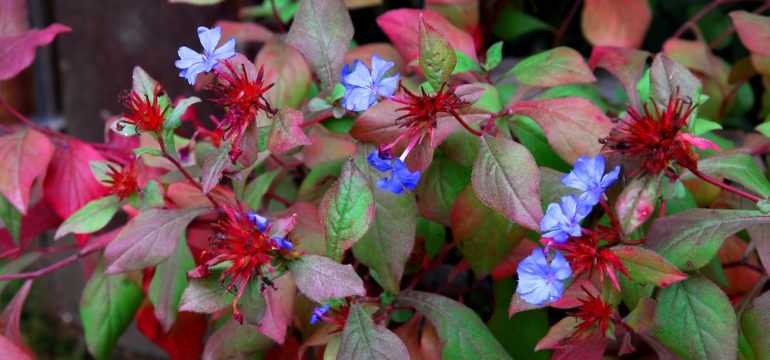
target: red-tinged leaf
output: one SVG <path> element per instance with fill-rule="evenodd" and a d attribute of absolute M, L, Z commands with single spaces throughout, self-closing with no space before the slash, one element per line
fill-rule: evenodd
<path fill-rule="evenodd" d="M 527 233 L 527 229 L 513 223 L 505 217 L 483 204 L 476 195 L 471 186 L 467 186 L 454 203 L 451 215 L 451 227 L 454 240 L 459 242 L 459 248 L 464 258 L 469 264 L 478 279 L 486 277 L 521 240 Z"/>
<path fill-rule="evenodd" d="M 92 173 L 90 167 L 90 161 L 103 161 L 104 157 L 91 146 L 75 139 L 68 139 L 65 144 L 57 146 L 48 169 L 44 184 L 44 195 L 47 201 L 61 218 L 66 218 L 91 201 L 104 195 L 108 189 L 99 183 Z"/>
<path fill-rule="evenodd" d="M 752 242 L 756 247 L 757 255 L 761 263 L 765 270 L 765 274 L 770 274 L 770 225 L 760 225 L 756 226 L 748 227 L 748 232 L 751 238 Z"/>
<path fill-rule="evenodd" d="M 325 230 L 319 218 L 317 206 L 313 204 L 304 202 L 299 202 L 294 204 L 283 212 L 276 214 L 282 216 L 293 214 L 297 214 L 297 223 L 293 231 L 293 237 L 299 240 L 296 245 L 298 250 L 304 251 L 307 253 L 317 255 L 326 255 L 325 236 Z"/>
<path fill-rule="evenodd" d="M 267 146 L 270 151 L 275 154 L 282 154 L 298 146 L 310 144 L 310 139 L 305 135 L 300 126 L 304 118 L 301 112 L 290 108 L 281 108 L 273 118 L 273 121 L 267 141 Z"/>
<path fill-rule="evenodd" d="M 539 232 L 539 223 L 542 217 L 542 210 L 540 202 L 540 175 L 534 159 L 527 149 L 520 144 L 503 138 L 483 137 L 478 156 L 474 164 L 472 175 L 473 188 L 483 203 L 502 214 L 514 222 Z"/>
<path fill-rule="evenodd" d="M 384 325 L 374 323 L 371 316 L 364 307 L 359 304 L 354 303 L 350 309 L 350 313 L 346 321 L 336 358 L 340 360 L 367 359 L 375 360 L 378 359 L 409 359 L 409 354 L 406 347 L 396 334 L 387 329 Z"/>
<path fill-rule="evenodd" d="M 66 219 L 57 230 L 54 239 L 57 240 L 68 234 L 73 233 L 77 235 L 88 234 L 98 231 L 108 224 L 118 210 L 120 205 L 120 201 L 118 197 L 114 195 L 110 195 L 90 202 Z"/>
<path fill-rule="evenodd" d="M 2 355 L 3 359 L 12 360 L 24 360 L 35 359 L 7 338 L 3 336 L 0 336 L 0 351 L 2 351 Z"/>
<path fill-rule="evenodd" d="M 629 274 L 632 280 L 637 282 L 653 284 L 660 287 L 665 287 L 672 284 L 686 279 L 687 275 L 680 271 L 659 255 L 653 251 L 639 247 L 621 245 L 613 247 L 610 250 L 621 259 Z"/>
<path fill-rule="evenodd" d="M 450 226 L 450 216 L 453 205 L 458 196 L 469 183 L 471 176 L 471 168 L 460 165 L 442 156 L 435 156 L 429 168 L 422 175 L 415 192 L 420 201 L 417 204 L 420 215 L 428 219 L 446 226 Z"/>
<path fill-rule="evenodd" d="M 175 251 L 180 237 L 190 222 L 196 217 L 208 213 L 211 208 L 198 208 L 196 209 L 151 209 L 143 212 L 131 220 L 107 247 L 104 254 L 106 266 L 106 273 L 112 274 L 134 270 L 138 270 L 157 265 L 167 259 Z"/>
<path fill-rule="evenodd" d="M 334 298 L 341 298 L 354 295 L 365 296 L 366 292 L 361 279 L 350 264 L 342 265 L 326 257 L 314 255 L 306 255 L 299 259 L 292 262 L 288 265 L 298 289 L 310 299 L 316 302 L 320 302 Z"/>
<path fill-rule="evenodd" d="M 264 80 L 266 84 L 274 83 L 273 87 L 266 93 L 272 107 L 280 109 L 286 107 L 299 108 L 308 95 L 312 81 L 311 69 L 300 52 L 285 43 L 280 39 L 273 39 L 265 44 L 260 50 L 255 60 L 256 67 L 264 69 Z"/>
<path fill-rule="evenodd" d="M 274 281 L 277 290 L 271 287 L 266 287 L 262 294 L 266 304 L 266 308 L 258 326 L 258 331 L 279 344 L 283 344 L 286 337 L 287 327 L 291 324 L 294 308 L 293 306 L 297 291 L 297 288 L 290 274 L 285 274 Z"/>
<path fill-rule="evenodd" d="M 291 28 L 287 37 L 286 42 L 298 50 L 313 68 L 321 82 L 322 88 L 330 93 L 339 80 L 344 57 L 354 33 L 353 25 L 349 13 L 342 0 L 302 0 L 296 14 Z"/>
<path fill-rule="evenodd" d="M 300 346 L 299 341 L 294 337 L 290 337 L 284 344 L 271 348 L 268 352 L 267 351 L 262 359 L 301 359 L 301 356 L 299 352 Z"/>
<path fill-rule="evenodd" d="M 750 268 L 743 266 L 732 266 L 724 269 L 724 274 L 728 281 L 729 287 L 722 287 L 722 289 L 728 296 L 732 298 L 744 295 L 750 293 L 762 276 L 762 273 Z M 734 235 L 727 238 L 719 250 L 718 255 L 719 259 L 722 264 L 732 263 L 741 261 L 747 252 L 748 245 L 744 240 Z M 757 257 L 752 254 L 745 260 L 753 264 L 757 264 Z M 750 235 L 752 230 L 749 230 Z"/>
<path fill-rule="evenodd" d="M 434 28 L 426 23 L 422 15 L 419 20 L 419 31 L 418 36 L 420 53 L 419 54 L 419 63 L 423 73 L 429 83 L 436 89 L 440 88 L 446 81 L 454 69 L 457 62 L 455 50 L 448 42 L 445 37 Z"/>
<path fill-rule="evenodd" d="M 168 331 L 164 331 L 163 327 L 159 321 L 155 318 L 153 306 L 149 302 L 145 302 L 136 315 L 135 319 L 138 330 L 147 338 L 166 352 L 173 360 L 193 359 L 197 359 L 203 351 L 203 339 L 206 333 L 207 327 L 206 315 L 187 312 L 183 312 L 179 313 L 173 327 Z"/>
<path fill-rule="evenodd" d="M 234 295 L 225 288 L 220 282 L 219 277 L 220 271 L 212 271 L 208 277 L 189 279 L 188 284 L 183 293 L 179 303 L 179 311 L 185 311 L 208 314 L 217 312 L 232 304 L 234 300 Z"/>
<path fill-rule="evenodd" d="M 722 83 L 726 81 L 730 71 L 729 65 L 723 60 L 715 56 L 711 51 L 708 44 L 703 40 L 686 40 L 685 39 L 668 39 L 663 46 L 663 52 L 669 57 L 689 69 L 696 71 L 714 79 Z M 727 84 L 722 85 L 727 86 Z"/>
<path fill-rule="evenodd" d="M 236 38 L 236 43 L 241 44 L 254 42 L 257 43 L 265 43 L 274 38 L 275 34 L 271 31 L 258 23 L 250 22 L 240 22 L 220 20 L 216 24 L 215 26 L 221 27 L 222 34 L 221 38 L 223 39 Z"/>
<path fill-rule="evenodd" d="M 4 37 L 19 34 L 27 30 L 29 26 L 28 22 L 27 1 L 21 0 L 8 0 L 0 2 L 0 37 Z"/>
<path fill-rule="evenodd" d="M 593 295 L 599 294 L 599 290 L 589 281 L 585 279 L 578 279 L 571 284 L 564 292 L 561 298 L 548 305 L 551 307 L 562 309 L 570 309 L 582 305 L 580 299 L 584 299 L 586 297 L 586 293 L 583 288 Z M 521 299 L 518 293 L 515 293 L 512 298 L 509 308 L 509 318 L 519 312 L 543 308 L 544 306 L 533 305 L 526 302 Z"/>
<path fill-rule="evenodd" d="M 615 203 L 615 210 L 624 234 L 629 235 L 646 222 L 653 213 L 657 202 L 658 188 L 662 177 L 651 175 L 644 177 L 636 178 L 627 185 L 618 197 Z"/>
<path fill-rule="evenodd" d="M 422 320 L 423 316 L 413 316 L 413 317 L 393 331 L 399 337 L 406 347 L 408 352 L 408 358 L 414 360 L 423 360 L 420 350 L 420 324 Z"/>
<path fill-rule="evenodd" d="M 21 221 L 21 228 L 19 244 L 15 243 L 7 229 L 0 229 L 0 253 L 5 253 L 18 246 L 25 248 L 29 241 L 36 238 L 44 232 L 57 227 L 63 221 L 54 212 L 51 206 L 48 205 L 46 201 L 40 201 L 32 207 L 27 215 L 22 216 Z"/>
<path fill-rule="evenodd" d="M 588 100 L 580 97 L 566 97 L 554 99 L 524 101 L 513 106 L 513 112 L 530 117 L 542 128 L 549 143 L 562 158 L 570 163 L 574 163 L 579 156 L 596 156 L 601 150 L 602 145 L 598 140 L 607 136 L 612 127 L 612 122 L 598 107 Z"/>
<path fill-rule="evenodd" d="M 442 16 L 429 10 L 407 9 L 397 9 L 386 12 L 377 18 L 377 22 L 396 47 L 405 63 L 409 64 L 419 58 L 419 32 L 420 16 L 423 16 L 426 24 L 434 28 L 445 37 L 448 42 L 454 49 L 463 53 L 476 62 L 478 62 L 473 38 L 467 33 L 457 28 Z"/>
<path fill-rule="evenodd" d="M 649 3 L 644 0 L 586 0 L 583 9 L 581 20 L 582 31 L 588 42 L 595 46 L 614 46 L 632 48 L 637 48 L 641 46 L 652 19 L 652 13 Z"/>
<path fill-rule="evenodd" d="M 644 297 L 639 300 L 637 305 L 632 310 L 623 320 L 623 323 L 638 333 L 643 333 L 647 334 L 652 329 L 654 318 L 656 301 L 648 297 Z"/>
<path fill-rule="evenodd" d="M 601 359 L 610 340 L 601 334 L 597 333 L 586 339 L 570 346 L 556 349 L 551 360 L 591 359 Z"/>
<path fill-rule="evenodd" d="M 223 146 L 218 149 L 215 149 L 205 157 L 201 170 L 201 184 L 203 193 L 208 193 L 218 185 L 223 176 L 223 172 L 232 162 L 229 154 L 230 150 L 230 146 Z"/>
<path fill-rule="evenodd" d="M 660 102 L 667 103 L 670 97 L 677 91 L 680 97 L 684 98 L 688 97 L 692 98 L 696 98 L 697 92 L 701 85 L 701 81 L 682 65 L 667 56 L 662 54 L 657 54 L 654 59 L 650 71 L 650 79 L 651 95 Z"/>
<path fill-rule="evenodd" d="M 202 360 L 237 359 L 246 359 L 251 358 L 258 353 L 262 351 L 266 351 L 274 345 L 273 341 L 266 337 L 258 333 L 256 326 L 247 323 L 241 324 L 233 320 L 229 320 L 213 333 L 206 342 L 202 356 Z"/>
<path fill-rule="evenodd" d="M 521 241 L 514 247 L 492 271 L 491 276 L 492 274 L 493 279 L 498 280 L 508 278 L 516 274 L 516 271 L 519 263 L 525 258 L 531 254 L 533 249 L 537 246 L 533 241 Z"/>
<path fill-rule="evenodd" d="M 647 59 L 650 57 L 650 52 L 621 47 L 605 46 L 595 46 L 592 51 L 591 57 L 589 61 L 589 68 L 596 69 L 597 67 L 606 69 L 620 81 L 624 88 L 630 104 L 637 108 L 641 108 L 641 103 L 636 85 L 640 80 L 644 70 Z"/>
<path fill-rule="evenodd" d="M 311 127 L 309 134 L 309 145 L 303 147 L 302 152 L 302 157 L 305 165 L 312 169 L 321 164 L 340 159 L 347 158 L 353 155 L 356 149 L 356 145 L 348 136 L 332 132 L 320 125 L 316 125 Z"/>
<path fill-rule="evenodd" d="M 412 307 L 417 311 L 423 314 L 435 327 L 443 345 L 443 358 L 474 359 L 510 359 L 510 357 L 475 312 L 461 303 L 440 295 L 412 290 L 399 293 L 397 300 L 400 304 Z"/>
<path fill-rule="evenodd" d="M 50 44 L 59 33 L 71 31 L 69 27 L 56 23 L 42 29 L 33 29 L 19 34 L 0 37 L 0 80 L 4 80 L 9 79 L 15 76 L 30 65 L 34 59 L 35 51 L 38 46 L 44 46 Z"/>
<path fill-rule="evenodd" d="M 583 58 L 578 52 L 573 49 L 566 47 L 558 47 L 537 54 L 524 59 L 506 73 L 506 75 L 514 75 L 518 81 L 526 85 L 541 87 L 549 87 L 573 83 L 589 83 L 597 81 L 595 77 Z"/>
<path fill-rule="evenodd" d="M 21 350 L 26 353 L 31 357 L 34 357 L 34 353 L 26 344 L 20 332 L 20 323 L 23 306 L 34 280 L 28 279 L 24 283 L 13 298 L 8 304 L 0 317 L 0 329 L 1 335 L 12 342 Z"/>
<path fill-rule="evenodd" d="M 210 202 L 202 192 L 189 182 L 186 181 L 169 184 L 166 194 L 173 204 L 180 208 L 198 208 L 212 206 Z M 213 188 L 209 194 L 221 203 L 228 204 L 234 204 L 234 194 L 229 188 L 218 186 Z"/>
<path fill-rule="evenodd" d="M 770 332 L 767 331 L 767 324 L 770 323 L 770 293 L 766 292 L 753 300 L 751 304 L 742 315 L 740 321 L 740 326 L 741 332 L 745 337 L 753 352 L 756 359 L 763 359 L 770 358 Z"/>
<path fill-rule="evenodd" d="M 736 31 L 742 43 L 753 53 L 764 56 L 770 56 L 770 17 L 754 14 L 743 10 L 730 12 L 729 15 L 732 20 Z"/>
<path fill-rule="evenodd" d="M 0 190 L 7 200 L 17 208 L 22 214 L 26 214 L 29 201 L 29 196 L 33 181 L 46 170 L 53 155 L 54 149 L 50 140 L 43 134 L 33 129 L 25 129 L 18 132 L 0 137 L 0 162 L 0 184 Z M 0 69 L 4 68 L 0 60 Z M 4 49 L 1 44 L 0 49 Z"/>
<path fill-rule="evenodd" d="M 546 349 L 555 349 L 564 345 L 564 341 L 573 336 L 580 322 L 579 318 L 572 316 L 567 316 L 551 327 L 545 337 L 538 342 L 535 348 L 535 351 Z"/>
<path fill-rule="evenodd" d="M 355 60 L 359 60 L 363 62 L 371 69 L 371 59 L 374 54 L 376 54 L 386 61 L 394 62 L 394 66 L 389 70 L 393 73 L 399 73 L 403 71 L 405 67 L 404 61 L 399 54 L 395 47 L 389 43 L 384 42 L 380 43 L 370 43 L 361 45 L 349 51 L 345 57 L 344 63 L 348 64 L 352 64 Z"/>
<path fill-rule="evenodd" d="M 165 261 L 157 266 L 147 291 L 147 296 L 153 305 L 155 317 L 161 325 L 164 332 L 169 332 L 177 318 L 178 307 L 183 292 L 187 285 L 187 272 L 195 267 L 195 263 L 191 252 L 187 244 L 185 235 L 179 237 L 179 243 L 173 254 Z"/>

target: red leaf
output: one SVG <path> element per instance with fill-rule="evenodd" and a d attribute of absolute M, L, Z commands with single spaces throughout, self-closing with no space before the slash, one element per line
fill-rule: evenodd
<path fill-rule="evenodd" d="M 742 43 L 752 52 L 759 55 L 766 56 L 770 56 L 770 17 L 762 16 L 743 11 L 734 11 L 729 13 L 739 37 Z"/>
<path fill-rule="evenodd" d="M 615 76 L 620 81 L 624 88 L 629 99 L 630 104 L 637 108 L 641 108 L 641 104 L 636 86 L 643 73 L 645 64 L 650 55 L 647 51 L 618 47 L 606 46 L 597 46 L 593 48 L 589 64 L 592 69 L 599 67 L 605 69 Z"/>
<path fill-rule="evenodd" d="M 597 334 L 583 341 L 576 344 L 570 344 L 570 346 L 556 349 L 551 360 L 586 359 L 600 359 L 604 353 L 606 348 L 610 341 L 602 334 L 597 333 Z"/>
<path fill-rule="evenodd" d="M 162 326 L 154 315 L 154 310 L 152 305 L 146 300 L 135 316 L 137 327 L 142 334 L 169 354 L 171 358 L 175 360 L 188 359 L 198 359 L 203 350 L 203 338 L 206 333 L 207 327 L 206 315 L 187 312 L 182 312 L 178 313 L 177 320 L 168 332 L 164 332 Z"/>
<path fill-rule="evenodd" d="M 0 137 L 0 175 L 0 191 L 22 214 L 26 214 L 29 201 L 29 195 L 34 179 L 44 173 L 50 161 L 54 151 L 51 141 L 43 134 L 33 129 L 26 129 L 16 133 Z M 4 47 L 0 39 L 0 53 Z M 0 58 L 0 72 L 4 68 Z"/>
<path fill-rule="evenodd" d="M 57 34 L 71 31 L 69 27 L 55 23 L 42 30 L 35 29 L 16 35 L 0 37 L 0 80 L 4 80 L 12 78 L 31 64 L 35 55 L 35 51 L 37 47 L 47 45 L 53 41 Z"/>
<path fill-rule="evenodd" d="M 25 281 L 25 283 L 8 304 L 0 317 L 0 331 L 4 337 L 12 342 L 21 350 L 26 353 L 31 357 L 35 356 L 31 349 L 29 349 L 20 333 L 20 319 L 23 305 L 30 290 L 33 280 L 30 279 Z"/>
<path fill-rule="evenodd" d="M 297 146 L 310 144 L 310 139 L 305 135 L 300 126 L 303 121 L 303 116 L 301 112 L 290 108 L 282 108 L 273 118 L 273 122 L 267 142 L 268 149 L 275 154 L 282 154 Z"/>
<path fill-rule="evenodd" d="M 419 55 L 419 43 L 418 39 L 419 21 L 421 14 L 424 18 L 424 22 L 442 34 L 454 49 L 461 52 L 478 62 L 473 39 L 469 34 L 457 28 L 442 16 L 429 10 L 407 9 L 398 9 L 389 11 L 378 17 L 377 22 L 396 47 L 407 65 L 418 59 Z"/>
<path fill-rule="evenodd" d="M 293 47 L 286 44 L 280 39 L 275 39 L 266 43 L 260 50 L 255 60 L 256 67 L 264 70 L 264 84 L 275 84 L 267 91 L 267 96 L 273 108 L 281 108 L 286 107 L 299 108 L 307 98 L 312 80 L 312 71 L 301 53 Z"/>
<path fill-rule="evenodd" d="M 65 219 L 89 202 L 104 195 L 108 189 L 98 182 L 93 175 L 89 163 L 93 161 L 104 161 L 102 155 L 86 143 L 73 139 L 68 139 L 65 144 L 57 147 L 51 160 L 44 183 L 44 195 L 46 199 L 60 217 Z"/>
<path fill-rule="evenodd" d="M 33 359 L 30 356 L 8 339 L 6 337 L 0 336 L 0 352 L 2 352 L 2 355 L 0 355 L 0 358 L 4 360 L 22 360 Z"/>
<path fill-rule="evenodd" d="M 25 248 L 27 243 L 32 239 L 37 237 L 46 231 L 57 227 L 62 221 L 46 201 L 41 201 L 32 206 L 28 214 L 22 217 L 21 222 L 20 247 Z M 16 247 L 7 229 L 0 229 L 0 254 L 5 254 L 10 250 Z"/>
<path fill-rule="evenodd" d="M 652 13 L 647 0 L 586 0 L 583 9 L 581 20 L 582 31 L 588 42 L 595 46 L 615 46 L 637 48 L 641 46 L 652 19 Z"/>
<path fill-rule="evenodd" d="M 302 148 L 302 157 L 306 166 L 312 169 L 319 164 L 352 156 L 356 148 L 356 144 L 347 136 L 326 130 L 323 126 L 315 125 L 310 130 L 309 136 L 311 144 Z"/>
<path fill-rule="evenodd" d="M 273 38 L 275 34 L 268 29 L 256 23 L 250 22 L 218 21 L 215 25 L 221 27 L 222 33 L 222 39 L 235 38 L 238 44 L 253 42 L 260 43 L 266 42 Z"/>
<path fill-rule="evenodd" d="M 287 328 L 291 323 L 293 312 L 293 305 L 297 289 L 291 277 L 287 274 L 278 278 L 275 282 L 277 290 L 267 286 L 263 293 L 266 305 L 266 309 L 258 327 L 259 332 L 280 344 L 284 343 Z"/>
<path fill-rule="evenodd" d="M 28 26 L 27 1 L 23 0 L 5 0 L 0 2 L 0 37 L 5 37 L 19 34 L 27 30 Z"/>

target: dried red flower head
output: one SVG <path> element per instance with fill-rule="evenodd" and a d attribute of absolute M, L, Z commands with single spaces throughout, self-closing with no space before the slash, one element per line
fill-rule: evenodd
<path fill-rule="evenodd" d="M 159 98 L 165 95 L 161 85 L 156 84 L 153 90 L 153 94 L 152 98 L 146 94 L 142 95 L 134 90 L 122 97 L 121 101 L 130 112 L 122 114 L 122 120 L 116 124 L 118 132 L 122 131 L 122 127 L 127 123 L 135 127 L 137 131 L 148 132 L 160 132 L 165 119 L 165 115 L 169 108 L 168 104 L 162 108 L 159 102 Z"/>
<path fill-rule="evenodd" d="M 217 77 L 211 88 L 216 97 L 211 101 L 228 110 L 223 120 L 217 127 L 225 129 L 224 139 L 231 141 L 233 148 L 230 153 L 231 159 L 234 163 L 243 151 L 237 147 L 242 137 L 249 125 L 255 122 L 260 111 L 271 115 L 275 113 L 265 97 L 265 93 L 275 84 L 265 84 L 263 67 L 257 72 L 254 64 L 247 60 L 243 56 L 237 55 L 230 60 L 221 62 L 217 69 Z"/>
<path fill-rule="evenodd" d="M 580 335 L 589 336 L 596 330 L 601 330 L 602 335 L 606 334 L 613 315 L 613 308 L 611 304 L 606 304 L 597 296 L 592 295 L 584 286 L 583 289 L 587 297 L 578 300 L 582 303 L 576 312 L 570 314 L 582 320 L 575 330 L 574 339 Z"/>
<path fill-rule="evenodd" d="M 679 176 L 673 165 L 678 165 L 687 168 L 695 168 L 697 164 L 697 155 L 691 150 L 690 145 L 703 149 L 718 147 L 710 141 L 681 132 L 694 108 L 691 100 L 680 98 L 677 90 L 671 96 L 665 108 L 653 100 L 652 104 L 653 110 L 650 110 L 650 104 L 645 104 L 643 114 L 632 107 L 628 107 L 628 118 L 617 120 L 615 126 L 611 131 L 608 137 L 602 140 L 609 149 L 638 157 L 641 162 L 640 168 L 635 171 L 634 176 L 639 172 L 649 174 L 657 174 L 663 171 L 668 177 L 675 178 Z"/>
<path fill-rule="evenodd" d="M 133 194 L 138 192 L 139 188 L 135 172 L 135 161 L 131 160 L 124 166 L 120 169 L 111 164 L 108 165 L 108 172 L 105 174 L 110 178 L 103 181 L 109 186 L 109 194 L 116 195 L 121 200 L 125 200 Z"/>
<path fill-rule="evenodd" d="M 592 234 L 579 237 L 573 237 L 569 242 L 562 244 L 555 243 L 550 246 L 562 250 L 571 267 L 576 278 L 586 272 L 590 278 L 596 270 L 599 272 L 600 283 L 603 283 L 605 276 L 609 277 L 615 287 L 620 291 L 620 288 L 616 274 L 616 270 L 630 279 L 628 272 L 620 259 L 608 248 L 603 246 L 599 246 L 599 232 L 593 232 Z"/>

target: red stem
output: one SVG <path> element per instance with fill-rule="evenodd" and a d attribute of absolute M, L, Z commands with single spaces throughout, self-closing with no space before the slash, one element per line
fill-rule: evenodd
<path fill-rule="evenodd" d="M 164 143 L 159 134 L 158 135 L 158 142 L 160 146 L 160 149 L 164 157 L 170 161 L 190 183 L 203 193 L 216 209 L 220 208 L 219 202 L 210 194 L 203 191 L 202 185 L 193 178 L 183 167 L 175 158 L 168 153 Z"/>
<path fill-rule="evenodd" d="M 561 23 L 554 36 L 553 47 L 557 47 L 561 41 L 569 25 L 576 14 L 579 7 L 582 1 L 580 0 L 574 0 L 573 5 L 570 9 L 567 15 Z"/>
<path fill-rule="evenodd" d="M 320 122 L 327 119 L 331 118 L 333 114 L 329 112 L 320 115 L 310 120 L 304 122 L 300 124 L 300 127 L 306 127 Z"/>
<path fill-rule="evenodd" d="M 22 279 L 35 279 L 63 267 L 100 249 L 106 246 L 113 238 L 111 237 L 106 237 L 100 241 L 90 244 L 85 247 L 78 252 L 46 267 L 34 271 L 11 274 L 6 274 L 0 275 L 0 281 L 4 281 Z"/>
<path fill-rule="evenodd" d="M 610 223 L 614 230 L 618 233 L 622 233 L 622 229 L 620 228 L 620 224 L 617 218 L 607 202 L 603 196 L 600 200 L 600 203 L 605 212 L 608 216 L 610 221 Z"/>
<path fill-rule="evenodd" d="M 678 38 L 682 36 L 687 30 L 696 26 L 698 21 L 712 11 L 727 1 L 723 0 L 713 0 L 712 2 L 705 6 L 701 9 L 683 24 L 682 24 L 672 36 L 672 38 Z"/>
<path fill-rule="evenodd" d="M 437 256 L 424 268 L 415 276 L 406 288 L 406 290 L 412 290 L 421 280 L 426 274 L 441 264 L 455 246 L 455 242 L 452 242 L 445 245 Z"/>
<path fill-rule="evenodd" d="M 477 136 L 482 136 L 482 133 L 470 127 L 470 126 L 453 110 L 449 112 L 457 121 L 467 130 L 473 134 Z"/>
<path fill-rule="evenodd" d="M 283 22 L 279 15 L 275 4 L 275 0 L 270 0 L 271 4 L 272 12 L 274 18 L 277 24 L 279 31 L 283 33 L 286 32 L 286 26 Z"/>
<path fill-rule="evenodd" d="M 25 124 L 38 130 L 50 136 L 53 136 L 61 138 L 66 138 L 66 136 L 58 132 L 46 127 L 40 125 L 36 123 L 19 112 L 4 100 L 0 97 L 0 107 L 4 108 L 6 111 L 12 115 Z"/>
<path fill-rule="evenodd" d="M 765 200 L 762 198 L 717 180 L 705 174 L 700 171 L 695 167 L 688 167 L 689 170 L 695 175 L 701 179 L 709 183 L 722 189 L 733 193 L 749 200 L 756 203 Z"/>

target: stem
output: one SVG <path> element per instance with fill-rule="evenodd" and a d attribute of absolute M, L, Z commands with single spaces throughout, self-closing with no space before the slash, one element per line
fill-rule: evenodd
<path fill-rule="evenodd" d="M 310 120 L 304 122 L 300 124 L 300 127 L 306 127 L 320 122 L 330 118 L 333 116 L 332 112 L 328 112 L 320 115 Z"/>
<path fill-rule="evenodd" d="M 286 25 L 284 24 L 277 11 L 275 0 L 270 0 L 271 4 L 272 12 L 274 18 L 277 24 L 278 28 L 281 33 L 286 32 Z"/>
<path fill-rule="evenodd" d="M 36 123 L 27 117 L 20 113 L 14 108 L 4 100 L 0 97 L 0 106 L 12 115 L 25 124 L 42 132 L 50 136 L 53 136 L 61 138 L 66 138 L 66 136 L 51 129 L 40 125 Z"/>
<path fill-rule="evenodd" d="M 755 195 L 734 187 L 723 182 L 717 180 L 703 173 L 696 168 L 698 167 L 688 167 L 688 169 L 695 175 L 701 179 L 713 185 L 747 199 L 755 203 L 762 201 L 764 199 Z"/>
<path fill-rule="evenodd" d="M 203 193 L 216 209 L 220 208 L 219 202 L 210 194 L 203 191 L 202 185 L 193 178 L 174 157 L 169 154 L 162 139 L 158 135 L 159 141 L 160 149 L 164 157 L 170 161 L 190 183 Z"/>
<path fill-rule="evenodd" d="M 582 1 L 580 0 L 574 0 L 572 6 L 569 11 L 567 15 L 561 23 L 555 34 L 553 43 L 552 47 L 557 47 L 565 34 L 568 27 L 572 20 L 576 14 L 579 7 Z"/>
<path fill-rule="evenodd" d="M 435 268 L 440 265 L 443 261 L 449 254 L 454 247 L 456 242 L 452 242 L 445 245 L 437 256 L 432 261 L 415 276 L 406 288 L 406 290 L 412 290 L 421 280 L 427 273 Z"/>
<path fill-rule="evenodd" d="M 678 38 L 682 36 L 687 30 L 696 26 L 698 21 L 712 11 L 727 1 L 723 0 L 713 0 L 712 2 L 705 6 L 701 9 L 683 24 L 682 24 L 672 36 L 672 38 Z"/>
<path fill-rule="evenodd" d="M 473 134 L 477 136 L 482 136 L 482 133 L 470 127 L 454 110 L 453 110 L 449 112 L 464 128 Z"/>
<path fill-rule="evenodd" d="M 666 206 L 667 204 L 665 199 L 661 199 L 661 202 L 659 214 L 659 218 L 661 218 L 665 217 L 666 211 Z"/>
<path fill-rule="evenodd" d="M 0 275 L 0 281 L 23 279 L 35 279 L 58 269 L 63 267 L 100 249 L 106 246 L 114 237 L 104 237 L 102 240 L 92 244 L 90 244 L 83 248 L 78 252 L 46 267 L 34 271 L 11 274 L 6 274 Z"/>
<path fill-rule="evenodd" d="M 709 45 L 710 49 L 713 50 L 728 37 L 733 34 L 735 30 L 734 26 L 731 26 L 726 29 L 712 41 Z M 766 2 L 755 10 L 751 13 L 757 14 L 761 13 L 769 9 L 770 9 L 770 2 Z"/>
<path fill-rule="evenodd" d="M 268 192 L 264 195 L 269 198 L 277 201 L 281 203 L 287 207 L 290 207 L 292 204 L 292 202 L 285 198 L 281 196 L 271 192 Z"/>
<path fill-rule="evenodd" d="M 605 212 L 608 216 L 611 224 L 613 228 L 618 234 L 622 234 L 622 230 L 620 227 L 620 223 L 604 197 L 602 196 L 600 200 L 600 203 Z"/>

